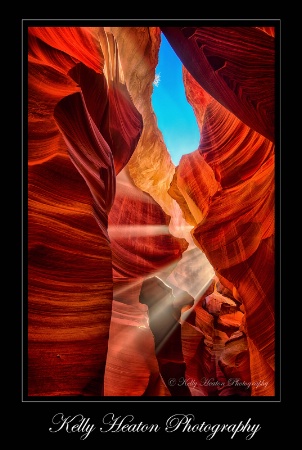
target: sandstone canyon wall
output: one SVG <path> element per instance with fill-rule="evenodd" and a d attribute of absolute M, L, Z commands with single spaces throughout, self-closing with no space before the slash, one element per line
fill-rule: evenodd
<path fill-rule="evenodd" d="M 27 341 L 26 393 L 29 397 L 202 396 L 275 396 L 275 390 L 275 106 L 275 45 L 274 28 L 246 26 L 232 27 L 43 27 L 29 26 L 27 30 L 28 142 L 28 274 L 26 307 Z M 194 111 L 200 132 L 200 144 L 196 150 L 182 157 L 177 168 L 172 162 L 152 108 L 151 99 L 162 32 L 183 64 L 183 79 L 187 99 Z M 163 345 L 155 345 L 159 336 Z"/>

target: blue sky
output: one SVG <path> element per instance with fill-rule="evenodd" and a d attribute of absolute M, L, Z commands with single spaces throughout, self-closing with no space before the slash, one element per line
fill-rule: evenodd
<path fill-rule="evenodd" d="M 178 165 L 180 159 L 183 154 L 189 153 L 197 149 L 199 144 L 200 135 L 195 117 L 191 106 L 187 101 L 185 94 L 182 78 L 182 65 L 179 59 L 162 33 L 158 64 L 156 71 L 157 86 L 153 85 L 152 105 L 157 118 L 158 126 L 162 133 L 166 145 L 174 164 Z"/>

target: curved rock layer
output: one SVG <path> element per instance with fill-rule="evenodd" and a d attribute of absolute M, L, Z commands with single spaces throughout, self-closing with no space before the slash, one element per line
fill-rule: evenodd
<path fill-rule="evenodd" d="M 274 27 L 237 27 L 28 27 L 28 367 L 27 394 L 33 396 L 271 396 L 275 394 L 274 376 L 275 338 L 274 167 L 275 55 Z M 175 169 L 150 105 L 162 31 L 183 63 L 183 79 L 188 102 L 192 105 L 201 134 L 199 148 L 183 157 Z M 153 288 L 142 296 L 147 280 L 157 276 L 173 293 L 173 304 L 157 296 L 156 311 L 152 308 L 155 292 Z M 167 333 L 163 352 L 159 351 L 159 323 L 172 324 L 175 332 Z M 176 384 L 168 385 L 171 378 Z"/>
<path fill-rule="evenodd" d="M 216 100 L 251 128 L 272 141 L 275 140 L 275 44 L 274 37 L 256 27 L 215 27 L 196 27 L 162 27 L 161 29 L 186 68 L 200 85 Z"/>
<path fill-rule="evenodd" d="M 275 174 L 274 143 L 249 127 L 207 93 L 184 68 L 184 81 L 188 99 L 194 106 L 201 131 L 202 137 L 198 150 L 188 155 L 183 156 L 177 169 L 169 192 L 180 204 L 188 221 L 194 226 L 192 233 L 196 245 L 201 248 L 211 263 L 216 273 L 223 280 L 231 284 L 245 307 L 246 319 L 246 332 L 255 345 L 251 354 L 252 382 L 256 385 L 260 379 L 263 383 L 254 395 L 274 395 L 275 323 L 274 307 L 275 303 L 274 277 L 275 267 L 274 236 L 275 198 Z M 253 355 L 256 347 L 266 362 L 259 368 L 258 357 Z"/>
<path fill-rule="evenodd" d="M 112 252 L 108 235 L 108 215 L 115 197 L 116 174 L 126 164 L 136 145 L 142 130 L 141 116 L 132 103 L 124 84 L 119 83 L 118 79 L 107 81 L 102 71 L 105 60 L 98 42 L 104 31 L 95 28 L 29 28 L 29 131 L 28 135 L 29 189 L 28 215 L 29 245 L 28 255 L 29 267 L 28 300 L 28 395 L 102 395 L 111 315 L 113 286 L 112 273 Z M 113 54 L 112 63 L 116 56 L 114 45 L 110 50 Z"/>

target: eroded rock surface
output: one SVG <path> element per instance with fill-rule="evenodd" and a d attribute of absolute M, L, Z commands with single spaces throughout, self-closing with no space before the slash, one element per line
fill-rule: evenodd
<path fill-rule="evenodd" d="M 28 396 L 164 396 L 177 395 L 200 396 L 273 396 L 275 392 L 275 243 L 274 211 L 275 207 L 275 47 L 274 28 L 245 26 L 233 27 L 35 27 L 27 28 L 28 38 L 28 391 Z M 174 167 L 160 131 L 151 104 L 151 98 L 162 32 L 183 64 L 183 80 L 188 102 L 192 105 L 201 135 L 199 148 L 181 158 L 178 167 Z M 160 338 L 157 320 L 147 304 L 139 302 L 144 284 L 151 277 L 157 277 L 175 292 L 176 298 L 160 315 L 160 321 L 173 320 L 177 332 L 166 341 L 163 354 L 157 351 Z M 177 380 L 176 387 L 169 386 L 169 378 Z"/>

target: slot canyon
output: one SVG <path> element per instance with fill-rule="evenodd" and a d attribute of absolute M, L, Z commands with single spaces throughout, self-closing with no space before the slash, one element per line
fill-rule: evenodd
<path fill-rule="evenodd" d="M 25 26 L 26 63 L 25 82 L 26 88 L 27 204 L 27 284 L 24 314 L 26 318 L 26 395 L 29 399 L 39 397 L 109 398 L 122 397 L 272 397 L 276 396 L 275 365 L 276 347 L 275 164 L 276 76 L 276 26 L 221 26 L 192 22 L 192 26 L 96 26 L 91 26 Z M 182 78 L 187 100 L 194 112 L 200 134 L 199 147 L 184 154 L 176 166 L 172 161 L 151 102 L 160 46 L 164 35 L 182 64 Z"/>

